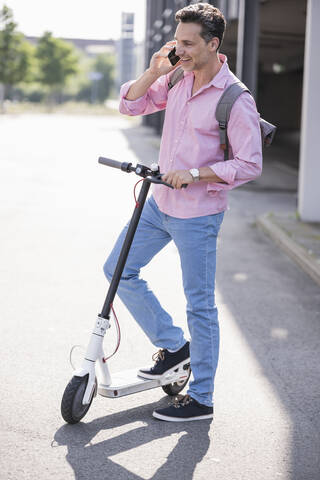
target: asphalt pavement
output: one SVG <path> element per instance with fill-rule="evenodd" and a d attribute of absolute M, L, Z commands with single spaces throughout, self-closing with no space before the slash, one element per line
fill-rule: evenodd
<path fill-rule="evenodd" d="M 320 303 L 319 286 L 256 226 L 257 218 L 270 210 L 282 215 L 296 210 L 295 176 L 289 172 L 284 183 L 279 181 L 281 164 L 269 159 L 260 181 L 240 188 L 230 193 L 230 208 L 225 217 L 218 244 L 217 295 L 221 332 L 221 351 L 216 383 L 214 420 L 176 424 L 157 421 L 152 416 L 153 408 L 168 403 L 168 398 L 160 388 L 117 399 L 96 398 L 84 420 L 76 425 L 66 425 L 60 416 L 60 404 L 63 391 L 72 374 L 68 356 L 73 344 L 86 345 L 97 315 L 101 310 L 107 286 L 101 267 L 120 230 L 133 211 L 135 177 L 97 164 L 100 154 L 122 161 L 152 163 L 158 156 L 158 137 L 135 121 L 117 116 L 10 115 L 0 117 L 0 189 L 1 341 L 0 478 L 4 480 L 48 479 L 63 480 L 137 479 L 316 480 L 320 479 L 319 360 L 320 334 Z M 178 324 L 186 328 L 185 308 L 178 254 L 170 243 L 142 273 Z M 148 364 L 155 350 L 120 303 L 116 300 L 115 305 L 121 326 L 122 338 L 119 353 L 109 361 L 112 372 Z M 113 351 L 116 336 L 112 328 L 106 353 Z"/>

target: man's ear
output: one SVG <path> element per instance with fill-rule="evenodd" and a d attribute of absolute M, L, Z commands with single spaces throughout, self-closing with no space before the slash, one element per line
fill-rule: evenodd
<path fill-rule="evenodd" d="M 213 51 L 217 51 L 217 50 L 219 47 L 219 39 L 217 37 L 213 37 L 210 41 L 209 44 L 210 42 L 210 49 Z"/>

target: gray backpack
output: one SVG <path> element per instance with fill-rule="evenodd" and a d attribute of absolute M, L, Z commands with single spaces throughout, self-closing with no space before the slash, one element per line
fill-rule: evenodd
<path fill-rule="evenodd" d="M 219 125 L 220 141 L 220 145 L 224 152 L 224 160 L 228 160 L 229 156 L 229 144 L 227 134 L 227 127 L 232 107 L 237 98 L 244 92 L 251 93 L 247 87 L 242 82 L 238 81 L 230 85 L 223 93 L 217 105 L 215 115 Z M 262 146 L 270 146 L 273 140 L 277 128 L 272 124 L 261 118 L 260 119 L 260 126 L 262 142 Z M 173 72 L 170 78 L 168 85 L 169 90 L 175 86 L 184 76 L 184 70 L 180 67 Z"/>

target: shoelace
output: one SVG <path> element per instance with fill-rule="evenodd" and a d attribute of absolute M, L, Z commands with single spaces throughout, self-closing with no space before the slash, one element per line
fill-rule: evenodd
<path fill-rule="evenodd" d="M 160 349 L 159 351 L 152 355 L 152 360 L 156 362 L 156 363 L 160 361 L 160 360 L 163 361 L 165 357 L 164 354 L 164 349 Z"/>
<path fill-rule="evenodd" d="M 175 397 L 172 405 L 176 408 L 180 408 L 181 406 L 185 406 L 189 404 L 192 400 L 191 396 L 187 394 L 185 395 L 179 395 Z"/>

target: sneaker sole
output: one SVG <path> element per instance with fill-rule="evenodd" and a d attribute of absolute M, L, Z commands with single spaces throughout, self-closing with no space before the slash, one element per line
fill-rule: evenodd
<path fill-rule="evenodd" d="M 160 414 L 156 412 L 153 412 L 153 417 L 154 417 L 160 420 L 166 421 L 177 422 L 181 422 L 199 420 L 212 419 L 213 417 L 213 413 L 211 414 L 204 415 L 200 416 L 185 418 L 177 417 L 173 417 Z"/>
<path fill-rule="evenodd" d="M 190 357 L 186 359 L 173 367 L 172 367 L 160 375 L 152 374 L 145 373 L 139 370 L 137 374 L 139 377 L 149 379 L 161 379 L 166 376 L 172 373 L 177 369 L 188 363 L 190 363 Z"/>

